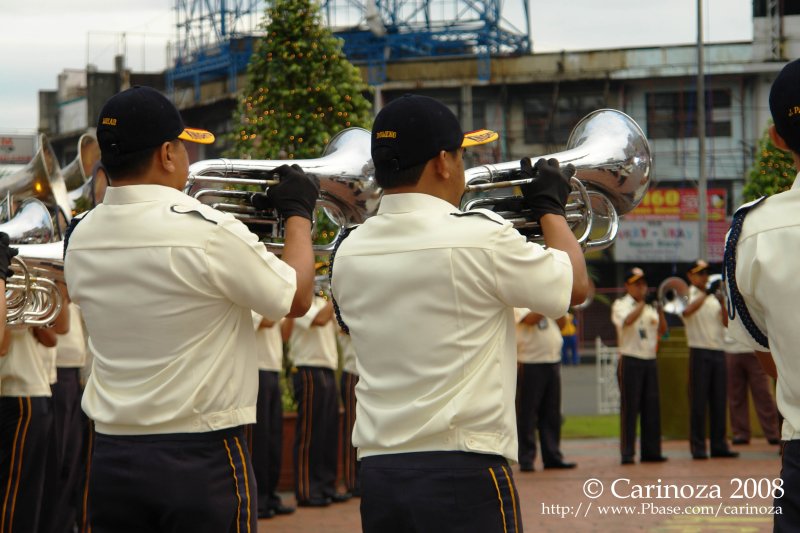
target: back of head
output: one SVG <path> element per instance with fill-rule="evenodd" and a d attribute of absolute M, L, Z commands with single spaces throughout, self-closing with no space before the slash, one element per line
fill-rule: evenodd
<path fill-rule="evenodd" d="M 371 151 L 374 164 L 376 180 L 381 187 L 388 188 L 406 185 L 414 185 L 418 180 L 425 164 L 442 150 L 451 151 L 461 146 L 463 135 L 458 119 L 449 108 L 440 102 L 427 96 L 406 94 L 390 102 L 382 108 L 374 120 L 372 132 Z"/>
<path fill-rule="evenodd" d="M 769 98 L 770 110 L 777 133 L 782 137 L 792 151 L 800 155 L 800 58 L 785 65 L 771 86 Z"/>
<path fill-rule="evenodd" d="M 204 130 L 186 128 L 178 110 L 172 102 L 157 90 L 144 86 L 134 86 L 111 97 L 104 105 L 100 112 L 97 127 L 97 137 L 101 152 L 101 160 L 108 173 L 116 179 L 132 177 L 146 168 L 155 149 L 164 143 L 178 139 L 204 144 L 208 144 L 214 141 L 214 135 Z"/>

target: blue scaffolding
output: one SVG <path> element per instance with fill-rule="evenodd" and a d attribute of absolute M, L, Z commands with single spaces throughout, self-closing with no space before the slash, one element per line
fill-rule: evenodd
<path fill-rule="evenodd" d="M 352 63 L 367 66 L 369 84 L 378 85 L 386 80 L 386 63 L 408 59 L 446 57 L 471 57 L 477 61 L 479 79 L 488 81 L 491 71 L 491 57 L 530 53 L 530 20 L 527 0 L 326 0 L 320 0 L 325 23 L 344 41 L 344 53 Z M 236 92 L 236 76 L 245 70 L 252 54 L 253 44 L 259 33 L 258 25 L 265 11 L 267 0 L 175 0 L 178 35 L 174 66 L 166 72 L 167 90 L 172 93 L 177 83 L 191 83 L 194 88 L 195 101 L 199 101 L 201 82 L 213 79 L 228 79 L 228 92 Z"/>

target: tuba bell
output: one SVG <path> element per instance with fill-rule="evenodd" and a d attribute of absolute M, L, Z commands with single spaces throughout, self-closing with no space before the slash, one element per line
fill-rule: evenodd
<path fill-rule="evenodd" d="M 686 308 L 688 304 L 689 286 L 681 277 L 668 277 L 659 286 L 657 292 L 657 297 L 658 301 L 665 312 L 677 315 L 681 315 Z"/>
<path fill-rule="evenodd" d="M 185 193 L 216 209 L 231 213 L 257 233 L 271 251 L 278 253 L 282 250 L 283 227 L 284 221 L 274 212 L 259 212 L 249 203 L 254 191 L 234 190 L 231 187 L 249 187 L 260 192 L 278 183 L 273 176 L 273 171 L 281 165 L 298 165 L 304 172 L 317 175 L 320 182 L 320 195 L 316 204 L 334 224 L 339 227 L 339 232 L 346 228 L 363 222 L 377 210 L 381 192 L 374 179 L 374 172 L 370 152 L 370 133 L 362 128 L 346 128 L 333 137 L 320 158 L 305 160 L 263 160 L 219 159 L 200 161 L 189 166 L 189 179 L 184 189 Z M 313 246 L 317 254 L 331 253 L 335 239 L 330 244 Z"/>
<path fill-rule="evenodd" d="M 71 211 L 74 212 L 82 199 L 87 205 L 91 203 L 92 184 L 91 180 L 92 170 L 101 157 L 99 144 L 95 136 L 89 133 L 84 133 L 79 139 L 77 145 L 77 154 L 74 160 L 63 169 L 62 173 L 67 190 L 67 196 Z"/>
<path fill-rule="evenodd" d="M 547 159 L 556 158 L 562 167 L 571 164 L 577 169 L 571 181 L 572 188 L 566 208 L 566 218 L 572 229 L 579 232 L 578 242 L 586 249 L 603 249 L 612 244 L 617 234 L 619 216 L 632 210 L 643 198 L 649 186 L 652 161 L 650 146 L 642 130 L 634 120 L 623 112 L 612 109 L 600 109 L 591 113 L 578 122 L 570 134 L 565 151 L 537 157 Z M 466 172 L 467 184 L 462 201 L 462 210 L 467 211 L 477 208 L 491 209 L 501 215 L 531 240 L 542 240 L 541 229 L 522 205 L 522 197 L 513 191 L 517 186 L 531 182 L 536 179 L 517 179 L 521 165 L 516 161 L 470 168 Z M 605 234 L 599 238 L 590 238 L 595 218 L 607 218 Z M 487 196 L 485 191 L 497 191 Z"/>

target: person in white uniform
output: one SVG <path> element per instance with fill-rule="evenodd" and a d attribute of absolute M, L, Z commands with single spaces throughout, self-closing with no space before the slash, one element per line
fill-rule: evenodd
<path fill-rule="evenodd" d="M 356 410 L 356 401 L 355 388 L 358 382 L 358 372 L 356 362 L 356 355 L 350 336 L 337 327 L 337 336 L 341 358 L 340 393 L 343 409 L 343 428 L 340 448 L 345 491 L 355 496 L 361 496 L 359 474 L 360 464 L 357 457 L 357 451 L 352 442 L 352 433 L 355 422 Z"/>
<path fill-rule="evenodd" d="M 252 427 L 251 452 L 258 491 L 258 518 L 271 518 L 276 515 L 284 515 L 294 513 L 295 507 L 284 505 L 277 491 L 282 463 L 283 414 L 282 395 L 280 387 L 280 373 L 283 368 L 283 343 L 280 322 L 270 321 L 254 311 L 252 315 L 256 334 L 257 356 L 259 372 L 259 381 L 258 398 L 256 406 L 256 424 Z"/>
<path fill-rule="evenodd" d="M 781 508 L 781 514 L 775 513 L 774 532 L 795 531 L 800 523 L 800 360 L 797 356 L 800 337 L 796 311 L 800 290 L 800 279 L 797 275 L 793 254 L 800 246 L 800 181 L 796 178 L 790 190 L 743 206 L 735 213 L 725 248 L 725 274 L 728 296 L 729 330 L 732 336 L 754 349 L 777 381 L 776 396 L 778 409 L 783 418 L 781 434 L 783 442 L 780 487 L 774 491 L 774 505 Z M 785 65 L 772 84 L 769 101 L 773 124 L 769 127 L 770 136 L 776 147 L 791 153 L 796 168 L 800 168 L 800 60 L 794 60 Z"/>
<path fill-rule="evenodd" d="M 686 273 L 689 283 L 688 303 L 681 315 L 685 326 L 689 355 L 690 449 L 693 459 L 701 460 L 710 457 L 734 458 L 740 454 L 730 450 L 726 436 L 727 418 L 727 370 L 724 352 L 724 335 L 725 319 L 720 301 L 707 286 L 710 272 L 708 263 L 699 258 Z M 706 445 L 706 421 L 709 425 L 709 445 Z"/>
<path fill-rule="evenodd" d="M 269 253 L 255 235 L 230 214 L 215 210 L 182 193 L 190 165 L 184 142 L 213 142 L 212 133 L 185 127 L 177 109 L 164 95 L 149 87 L 135 86 L 110 98 L 99 112 L 97 134 L 102 162 L 111 180 L 102 203 L 71 224 L 65 244 L 65 273 L 70 296 L 82 308 L 94 363 L 82 398 L 82 408 L 94 422 L 96 432 L 89 489 L 91 529 L 96 533 L 127 531 L 236 531 L 257 528 L 255 481 L 243 427 L 256 421 L 258 374 L 251 309 L 273 321 L 287 315 L 302 316 L 310 306 L 314 273 L 310 225 L 319 185 L 299 170 L 284 165 L 274 170 L 280 184 L 268 188 L 265 196 L 286 222 L 286 246 L 281 260 Z"/>
<path fill-rule="evenodd" d="M 295 319 L 289 341 L 289 352 L 294 366 L 293 379 L 294 394 L 297 404 L 297 423 L 293 447 L 293 455 L 295 470 L 295 489 L 298 505 L 304 507 L 321 507 L 345 501 L 351 497 L 348 493 L 337 493 L 336 486 L 339 421 L 335 371 L 338 365 L 338 355 L 332 301 L 316 295 L 307 315 Z"/>
<path fill-rule="evenodd" d="M 620 390 L 620 448 L 622 464 L 634 464 L 637 420 L 640 426 L 640 462 L 662 462 L 668 459 L 662 453 L 660 407 L 660 397 L 656 354 L 659 340 L 667 330 L 667 323 L 662 309 L 647 303 L 648 286 L 644 271 L 637 266 L 626 272 L 625 283 L 626 295 L 614 302 L 611 311 L 611 319 L 616 329 L 619 355 L 618 378 Z"/>
<path fill-rule="evenodd" d="M 563 316 L 570 305 L 584 301 L 589 286 L 583 254 L 565 219 L 565 203 L 570 190 L 567 179 L 575 168 L 561 168 L 556 160 L 522 161 L 519 174 L 537 179 L 523 188 L 524 203 L 542 227 L 547 248 L 529 242 L 505 219 L 485 209 L 464 214 L 458 207 L 465 188 L 464 148 L 496 140 L 498 134 L 485 130 L 464 134 L 455 115 L 443 103 L 423 95 L 406 95 L 389 102 L 376 116 L 372 129 L 371 151 L 377 181 L 384 191 L 378 212 L 341 239 L 332 261 L 332 289 L 343 328 L 350 333 L 357 357 L 356 416 L 353 438 L 361 463 L 361 518 L 364 532 L 473 530 L 488 533 L 523 529 L 510 464 L 517 461 L 517 436 L 514 403 L 516 376 L 515 307 L 525 307 L 552 318 Z"/>
<path fill-rule="evenodd" d="M 562 418 L 561 407 L 561 351 L 563 340 L 561 329 L 568 319 L 565 315 L 557 321 L 526 309 L 515 310 L 516 321 L 518 370 L 516 404 L 519 451 L 518 452 L 520 471 L 534 472 L 534 462 L 537 454 L 536 439 L 537 431 L 541 447 L 542 464 L 545 469 L 567 469 L 576 467 L 576 463 L 564 461 L 560 446 Z"/>

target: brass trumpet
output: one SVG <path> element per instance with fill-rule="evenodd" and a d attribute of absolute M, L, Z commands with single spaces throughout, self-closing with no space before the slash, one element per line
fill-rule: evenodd
<path fill-rule="evenodd" d="M 604 249 L 614 242 L 618 230 L 619 216 L 633 209 L 643 198 L 649 186 L 652 161 L 650 147 L 644 134 L 636 122 L 623 112 L 611 109 L 601 109 L 588 114 L 572 130 L 567 143 L 567 150 L 558 153 L 537 157 L 533 160 L 556 158 L 563 167 L 571 163 L 577 170 L 571 181 L 572 189 L 566 208 L 566 218 L 573 231 L 581 230 L 577 241 L 586 249 Z M 462 201 L 462 210 L 467 211 L 477 208 L 486 208 L 496 212 L 508 220 L 531 240 L 542 241 L 541 229 L 522 205 L 521 196 L 513 191 L 520 185 L 530 183 L 537 178 L 516 179 L 520 172 L 520 164 L 516 161 L 470 168 L 466 172 L 467 184 Z M 595 218 L 608 218 L 606 233 L 601 238 L 590 238 Z M 498 191 L 493 195 L 482 194 L 488 191 Z"/>
<path fill-rule="evenodd" d="M 344 228 L 361 223 L 377 210 L 381 192 L 374 180 L 374 172 L 370 152 L 370 132 L 361 128 L 348 128 L 336 134 L 326 147 L 321 158 L 308 160 L 243 160 L 221 159 L 200 161 L 191 165 L 189 171 L 190 175 L 184 189 L 185 193 L 216 209 L 231 213 L 241 220 L 260 236 L 270 250 L 278 254 L 282 250 L 283 226 L 285 222 L 276 212 L 259 212 L 250 204 L 253 191 L 233 190 L 232 187 L 249 186 L 261 191 L 278 183 L 273 177 L 273 171 L 281 165 L 298 165 L 305 172 L 317 175 L 320 181 L 320 194 L 317 205 L 341 232 Z M 314 246 L 316 254 L 329 254 L 333 248 L 335 238 L 330 244 Z"/>

